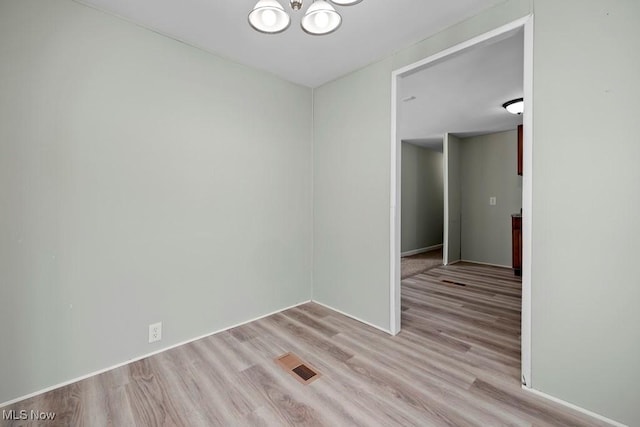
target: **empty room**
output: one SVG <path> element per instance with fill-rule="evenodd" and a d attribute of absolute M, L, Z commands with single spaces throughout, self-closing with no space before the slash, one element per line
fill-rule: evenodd
<path fill-rule="evenodd" d="M 640 253 L 640 225 L 634 220 L 640 207 L 640 141 L 634 124 L 640 109 L 640 3 L 634 0 L 463 0 L 452 2 L 429 0 L 0 0 L 0 425 L 146 426 L 313 425 L 340 426 L 534 426 L 640 426 L 640 280 L 632 266 Z M 519 276 L 510 268 L 511 245 L 502 245 L 495 260 L 472 255 L 477 243 L 499 235 L 484 223 L 475 228 L 484 238 L 465 237 L 474 216 L 465 216 L 465 207 L 478 198 L 483 209 L 506 208 L 503 194 L 485 194 L 479 179 L 494 175 L 503 153 L 477 149 L 488 134 L 471 135 L 432 113 L 416 118 L 443 143 L 441 162 L 459 147 L 461 237 L 448 217 L 453 202 L 442 194 L 442 226 L 433 239 L 408 248 L 401 245 L 403 153 L 402 135 L 403 107 L 429 96 L 404 103 L 403 83 L 412 76 L 510 40 L 516 35 L 521 55 L 521 93 L 507 94 L 474 109 L 512 116 L 502 106 L 508 99 L 522 97 L 521 177 L 513 175 L 518 198 L 504 215 L 499 233 L 510 233 L 510 216 L 521 207 Z M 401 253 L 441 246 L 445 264 L 402 280 Z M 507 129 L 509 168 L 516 169 L 514 129 Z M 446 161 L 437 173 L 446 182 L 453 176 Z M 467 82 L 479 78 L 479 70 L 466 66 Z M 474 93 L 455 95 L 461 106 L 472 101 Z M 424 81 L 436 87 L 445 83 L 434 76 Z M 461 107 L 456 118 L 468 121 Z"/>

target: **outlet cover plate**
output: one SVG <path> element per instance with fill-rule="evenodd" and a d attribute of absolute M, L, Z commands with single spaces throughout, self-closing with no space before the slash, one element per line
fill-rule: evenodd
<path fill-rule="evenodd" d="M 154 343 L 152 342 L 160 341 L 162 337 L 162 322 L 157 322 L 159 323 L 150 324 L 149 327 L 149 343 Z"/>

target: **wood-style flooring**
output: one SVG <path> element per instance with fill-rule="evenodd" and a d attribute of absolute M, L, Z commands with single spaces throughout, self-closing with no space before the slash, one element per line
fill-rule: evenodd
<path fill-rule="evenodd" d="M 438 267 L 402 281 L 402 333 L 393 337 L 314 303 L 306 304 L 225 332 L 214 335 L 1 409 L 52 411 L 57 413 L 55 421 L 40 425 L 119 426 L 272 426 L 293 425 L 340 426 L 596 426 L 602 423 L 521 390 L 520 383 L 520 326 L 521 286 L 510 270 L 462 263 L 447 267 Z M 322 378 L 304 386 L 274 363 L 274 358 L 291 350 L 322 373 Z"/>
<path fill-rule="evenodd" d="M 405 256 L 401 258 L 401 278 L 404 279 L 426 271 L 437 266 L 442 265 L 443 259 L 442 248 L 437 249 L 410 256 Z"/>

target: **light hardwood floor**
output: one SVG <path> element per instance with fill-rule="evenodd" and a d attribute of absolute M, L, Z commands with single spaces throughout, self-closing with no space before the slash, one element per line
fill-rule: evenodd
<path fill-rule="evenodd" d="M 525 392 L 520 389 L 520 283 L 509 270 L 468 264 L 439 267 L 402 281 L 402 333 L 393 337 L 314 303 L 310 303 L 174 349 L 2 409 L 56 411 L 57 417 L 53 425 L 112 426 L 215 426 L 311 425 L 342 426 L 531 426 L 596 426 L 605 424 Z M 309 385 L 302 385 L 274 363 L 273 358 L 291 350 L 322 372 L 322 377 Z"/>

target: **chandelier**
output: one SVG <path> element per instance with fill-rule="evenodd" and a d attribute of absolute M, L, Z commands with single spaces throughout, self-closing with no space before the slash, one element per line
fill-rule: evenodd
<path fill-rule="evenodd" d="M 248 16 L 249 24 L 256 30 L 263 33 L 273 34 L 283 32 L 290 26 L 291 18 L 280 3 L 276 0 L 259 0 Z M 307 10 L 301 20 L 301 28 L 307 33 L 313 35 L 323 35 L 331 33 L 338 29 L 342 21 L 342 17 L 327 0 L 314 0 Z M 329 0 L 334 4 L 341 6 L 346 6 L 358 3 L 363 0 Z M 295 11 L 300 10 L 303 5 L 303 0 L 290 0 L 290 6 Z"/>

